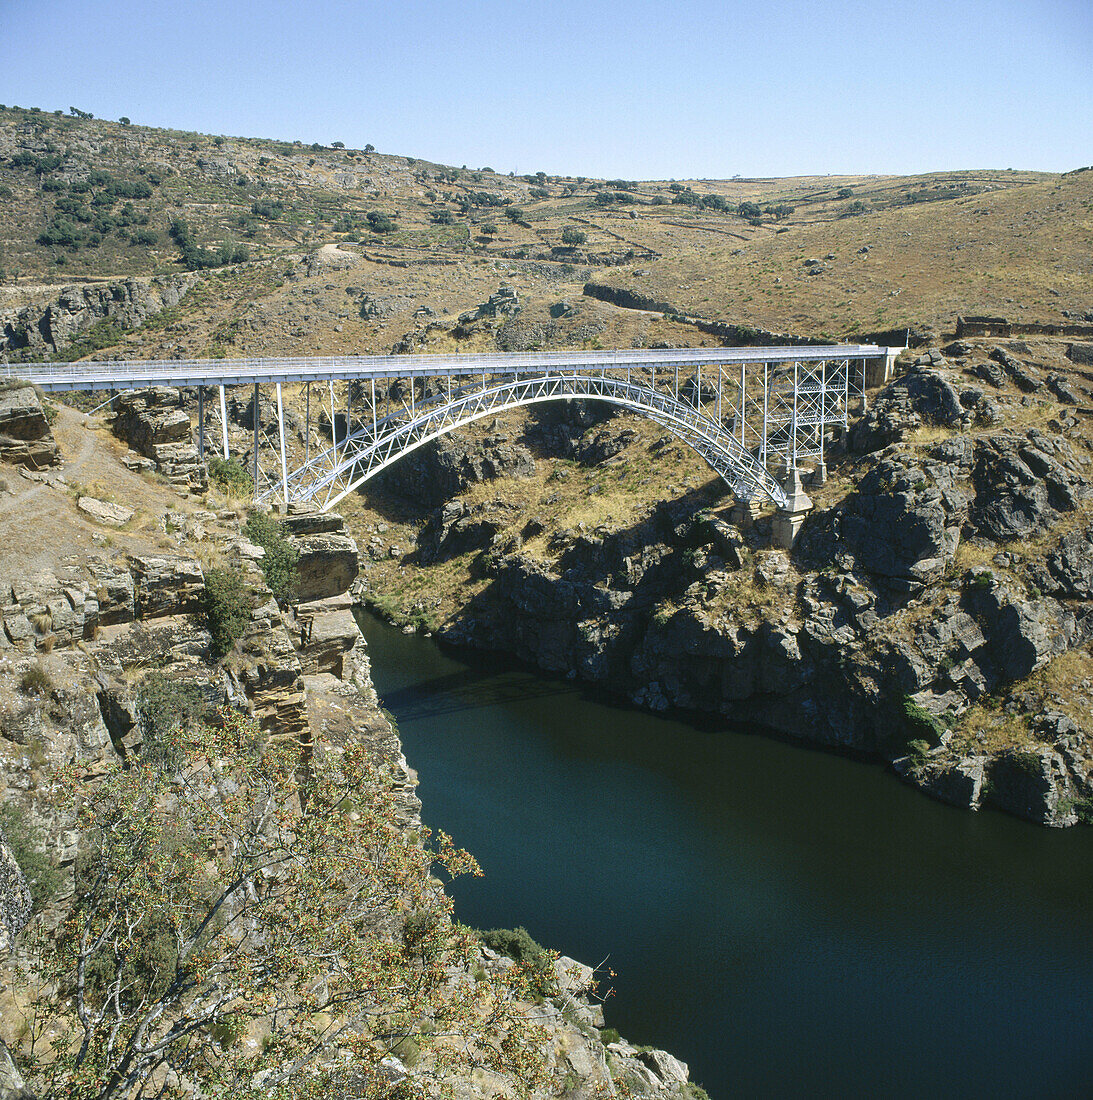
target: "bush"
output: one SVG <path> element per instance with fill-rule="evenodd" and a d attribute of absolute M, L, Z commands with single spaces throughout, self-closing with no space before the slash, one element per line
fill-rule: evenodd
<path fill-rule="evenodd" d="M 48 854 L 41 834 L 23 810 L 10 803 L 0 804 L 0 828 L 30 889 L 33 909 L 37 911 L 49 904 L 56 895 L 63 883 L 64 875 Z"/>
<path fill-rule="evenodd" d="M 524 927 L 519 926 L 513 929 L 492 929 L 480 933 L 481 942 L 491 949 L 505 955 L 524 967 L 527 972 L 532 989 L 542 997 L 557 995 L 557 980 L 553 965 L 553 956 L 533 939 Z"/>
<path fill-rule="evenodd" d="M 265 552 L 260 564 L 268 585 L 277 599 L 289 598 L 295 591 L 299 580 L 297 567 L 299 555 L 296 549 L 285 536 L 282 525 L 267 514 L 253 512 L 244 527 L 244 534 L 256 544 L 262 547 Z"/>
<path fill-rule="evenodd" d="M 567 227 L 562 230 L 561 239 L 564 244 L 572 246 L 584 244 L 588 238 L 585 232 L 573 227 Z"/>
<path fill-rule="evenodd" d="M 940 721 L 912 699 L 909 695 L 905 694 L 900 699 L 900 713 L 911 737 L 919 740 L 929 745 L 938 743 L 944 730 Z M 914 740 L 909 740 L 908 747 L 912 755 L 922 755 Z"/>
<path fill-rule="evenodd" d="M 21 691 L 29 695 L 44 695 L 50 693 L 53 687 L 50 675 L 39 662 L 25 670 L 20 679 L 19 686 Z"/>
<path fill-rule="evenodd" d="M 209 477 L 222 491 L 236 493 L 240 495 L 248 495 L 253 491 L 254 485 L 252 475 L 238 462 L 233 459 L 225 459 L 217 455 L 210 455 L 206 462 Z"/>
<path fill-rule="evenodd" d="M 145 761 L 173 773 L 178 769 L 182 750 L 177 736 L 180 730 L 188 730 L 201 720 L 205 710 L 205 702 L 198 687 L 193 682 L 179 681 L 157 670 L 145 676 L 138 686 L 136 697 L 136 711 L 140 723 L 142 740 L 141 757 Z"/>
<path fill-rule="evenodd" d="M 206 624 L 212 637 L 212 650 L 215 656 L 222 657 L 232 649 L 236 641 L 241 638 L 250 620 L 250 602 L 242 574 L 237 568 L 220 569 L 212 568 L 205 573 L 205 614 Z"/>

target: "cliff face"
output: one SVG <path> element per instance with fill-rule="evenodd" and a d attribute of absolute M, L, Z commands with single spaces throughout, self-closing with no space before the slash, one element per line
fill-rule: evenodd
<path fill-rule="evenodd" d="M 25 304 L 10 304 L 0 309 L 0 354 L 24 349 L 41 352 L 60 352 L 98 321 L 111 320 L 121 328 L 138 327 L 156 313 L 178 305 L 197 278 L 193 273 L 149 278 L 131 278 L 118 282 L 65 286 L 43 300 L 41 294 Z"/>

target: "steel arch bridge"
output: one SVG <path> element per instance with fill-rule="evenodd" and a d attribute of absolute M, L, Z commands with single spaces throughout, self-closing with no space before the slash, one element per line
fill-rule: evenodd
<path fill-rule="evenodd" d="M 801 461 L 820 460 L 832 428 L 846 429 L 852 401 L 864 399 L 868 364 L 877 363 L 886 372 L 898 350 L 868 344 L 747 348 L 702 348 L 467 355 L 351 356 L 338 358 L 87 362 L 6 368 L 6 376 L 26 379 L 45 389 L 127 390 L 156 385 L 197 386 L 199 413 L 198 446 L 203 455 L 206 443 L 205 388 L 219 387 L 219 415 L 224 457 L 229 449 L 225 386 L 253 386 L 253 441 L 249 457 L 258 501 L 313 502 L 324 511 L 404 455 L 456 428 L 507 410 L 562 398 L 603 401 L 653 420 L 697 452 L 742 502 L 769 500 L 781 508 L 788 496 L 777 474 L 796 469 Z M 305 427 L 296 441 L 286 429 L 284 385 L 301 385 Z M 262 386 L 276 387 L 276 437 L 260 424 L 259 403 Z M 314 418 L 329 431 L 330 444 L 312 447 Z"/>

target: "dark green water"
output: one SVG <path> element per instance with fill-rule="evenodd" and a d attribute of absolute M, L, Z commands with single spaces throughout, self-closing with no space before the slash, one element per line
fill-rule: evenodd
<path fill-rule="evenodd" d="M 407 757 L 419 773 L 425 822 L 445 830 L 479 859 L 486 877 L 455 884 L 457 913 L 478 927 L 525 925 L 538 940 L 592 965 L 606 958 L 617 974 L 606 1020 L 630 1040 L 664 1047 L 683 1059 L 712 1096 L 1093 1097 L 1093 830 L 1048 831 L 993 813 L 972 814 L 942 806 L 904 786 L 880 768 L 733 730 L 711 731 L 609 705 L 576 684 L 544 677 L 491 656 L 453 652 L 363 618 L 378 694 L 398 719 Z"/>

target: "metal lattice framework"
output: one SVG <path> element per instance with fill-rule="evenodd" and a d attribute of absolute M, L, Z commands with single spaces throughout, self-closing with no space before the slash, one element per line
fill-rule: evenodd
<path fill-rule="evenodd" d="M 825 442 L 833 429 L 846 429 L 852 401 L 864 398 L 867 363 L 889 364 L 898 350 L 868 345 L 721 349 L 675 349 L 434 356 L 427 355 L 292 359 L 142 361 L 58 364 L 6 370 L 46 389 L 133 389 L 153 385 L 197 386 L 199 409 L 199 448 L 205 449 L 205 386 L 219 386 L 219 426 L 226 458 L 229 445 L 225 385 L 253 385 L 253 442 L 249 456 L 258 500 L 313 501 L 324 510 L 409 452 L 462 425 L 514 408 L 565 398 L 604 401 L 655 421 L 695 450 L 742 501 L 768 500 L 784 506 L 787 494 L 777 476 L 805 461 L 822 460 Z M 299 384 L 304 424 L 297 441 L 286 430 L 285 384 Z M 258 415 L 261 386 L 276 389 L 276 437 Z M 313 447 L 313 407 L 331 442 Z M 314 385 L 321 387 L 318 401 L 311 396 Z"/>

